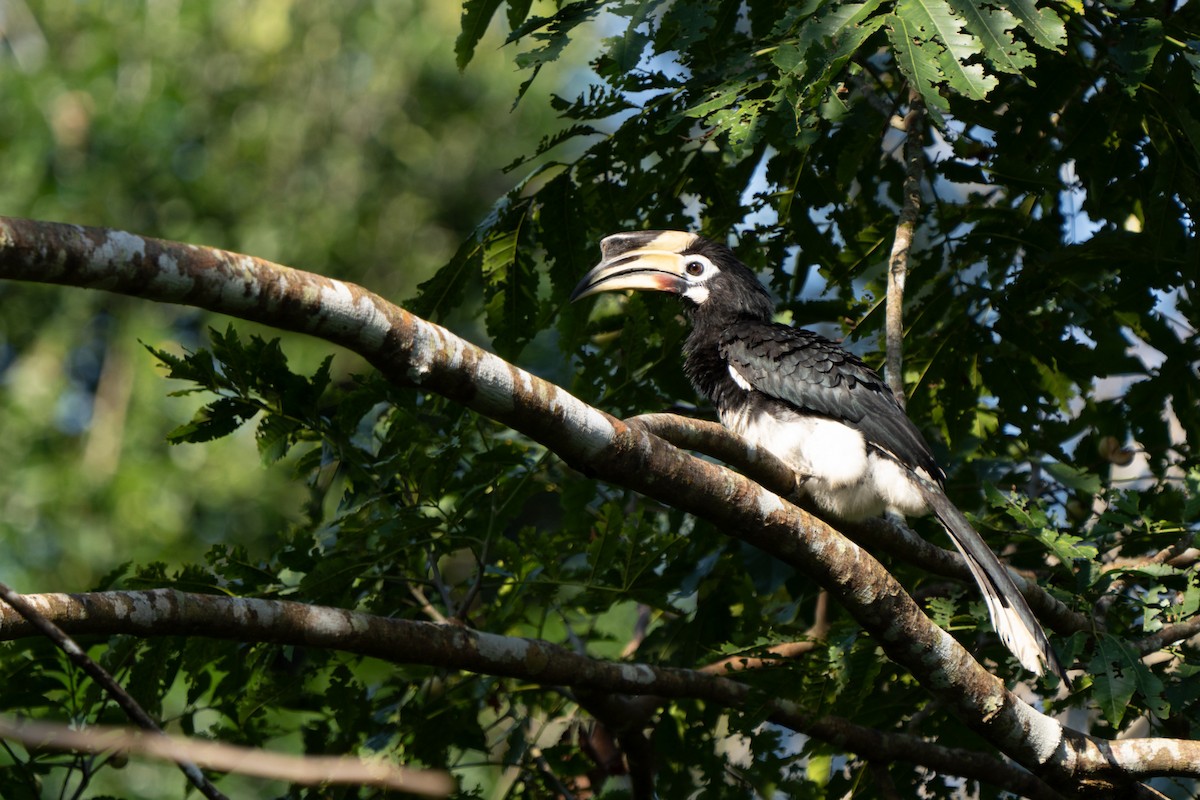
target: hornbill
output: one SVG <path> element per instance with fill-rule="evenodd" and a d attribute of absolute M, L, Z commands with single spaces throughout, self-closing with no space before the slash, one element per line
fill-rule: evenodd
<path fill-rule="evenodd" d="M 681 297 L 693 325 L 685 344 L 684 370 L 699 393 L 713 401 L 723 424 L 754 445 L 772 453 L 794 468 L 802 491 L 824 513 L 849 522 L 890 511 L 917 516 L 932 511 L 962 555 L 981 590 L 997 634 L 1026 669 L 1042 675 L 1047 667 L 1070 684 L 1045 634 L 1004 566 L 943 491 L 944 476 L 924 439 L 879 375 L 836 343 L 813 332 L 772 322 L 774 301 L 752 272 L 725 246 L 691 233 L 675 231 L 639 231 L 614 234 L 601 241 L 602 261 L 582 278 L 570 298 L 576 300 L 599 292 L 629 289 L 665 291 Z"/>

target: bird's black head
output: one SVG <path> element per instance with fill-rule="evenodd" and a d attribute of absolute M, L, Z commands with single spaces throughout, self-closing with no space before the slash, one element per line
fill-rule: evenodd
<path fill-rule="evenodd" d="M 572 301 L 603 291 L 627 289 L 665 291 L 679 295 L 696 314 L 720 318 L 770 320 L 774 310 L 774 303 L 753 272 L 740 261 L 728 247 L 694 234 L 677 231 L 637 231 L 614 234 L 601 241 L 603 261 L 586 274 L 572 294 Z"/>

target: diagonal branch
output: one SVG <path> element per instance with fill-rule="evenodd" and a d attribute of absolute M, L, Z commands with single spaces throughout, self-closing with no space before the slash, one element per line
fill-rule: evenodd
<path fill-rule="evenodd" d="M 823 522 L 733 471 L 701 460 L 578 400 L 573 395 L 354 285 L 283 267 L 249 256 L 146 238 L 116 231 L 0 217 L 0 278 L 97 288 L 164 302 L 187 304 L 322 338 L 360 353 L 397 385 L 416 385 L 454 400 L 543 444 L 570 465 L 697 516 L 803 572 L 841 601 L 850 615 L 934 697 L 989 743 L 1055 786 L 1074 787 L 1082 777 L 1074 768 L 1095 745 L 1088 737 L 1035 710 L 1010 692 L 945 631 L 937 627 L 877 560 Z"/>

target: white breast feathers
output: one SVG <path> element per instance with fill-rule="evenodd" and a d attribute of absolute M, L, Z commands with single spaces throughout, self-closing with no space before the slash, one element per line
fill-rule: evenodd
<path fill-rule="evenodd" d="M 793 466 L 802 477 L 801 486 L 821 510 L 844 520 L 855 520 L 878 515 L 887 509 L 907 515 L 920 515 L 927 510 L 924 500 L 905 469 L 889 457 L 868 448 L 861 432 L 843 423 L 823 417 L 806 415 L 791 410 L 765 409 L 762 404 L 749 403 L 740 410 L 722 412 L 722 423 L 757 447 L 761 447 Z"/>

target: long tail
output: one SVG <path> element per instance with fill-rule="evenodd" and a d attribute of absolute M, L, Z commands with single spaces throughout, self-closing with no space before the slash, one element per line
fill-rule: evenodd
<path fill-rule="evenodd" d="M 1045 633 L 1006 569 L 965 517 L 934 482 L 914 473 L 914 478 L 931 510 L 947 532 L 963 557 L 982 593 L 994 627 L 1001 640 L 1027 670 L 1043 675 L 1048 667 L 1069 688 L 1071 684 Z"/>

